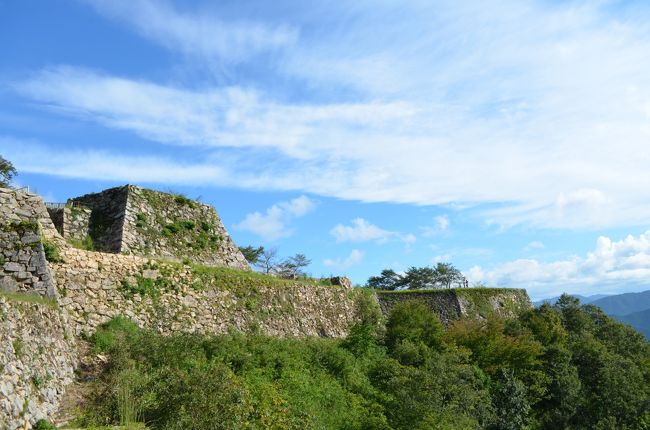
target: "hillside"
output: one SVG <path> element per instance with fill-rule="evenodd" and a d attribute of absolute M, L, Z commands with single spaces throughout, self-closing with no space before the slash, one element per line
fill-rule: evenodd
<path fill-rule="evenodd" d="M 610 315 L 627 315 L 633 313 L 642 311 L 650 308 L 650 290 L 636 293 L 628 293 L 605 297 L 592 302 L 592 304 L 601 308 L 605 312 Z"/>
<path fill-rule="evenodd" d="M 576 294 L 570 294 L 574 297 L 578 298 L 582 304 L 588 304 L 600 299 L 610 296 L 605 294 L 599 294 L 587 296 Z M 545 303 L 551 304 L 552 305 L 556 303 L 560 296 L 556 296 L 554 297 L 540 300 L 533 302 L 534 306 L 540 306 Z"/>
<path fill-rule="evenodd" d="M 646 336 L 646 338 L 650 339 L 650 308 L 642 311 L 633 313 L 627 315 L 619 316 L 613 316 L 617 319 L 622 322 L 630 325 L 640 332 Z"/>

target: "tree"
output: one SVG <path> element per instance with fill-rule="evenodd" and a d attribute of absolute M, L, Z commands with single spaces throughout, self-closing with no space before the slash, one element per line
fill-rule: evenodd
<path fill-rule="evenodd" d="M 503 368 L 500 373 L 493 391 L 493 404 L 496 410 L 497 420 L 493 428 L 496 430 L 519 430 L 524 428 L 528 420 L 528 416 L 531 409 L 526 397 L 526 386 L 514 376 L 512 370 Z"/>
<path fill-rule="evenodd" d="M 390 269 L 384 269 L 379 276 L 374 276 L 369 278 L 366 285 L 368 288 L 372 288 L 384 290 L 394 290 L 398 287 L 404 284 L 403 280 L 404 280 L 403 276 L 398 274 L 394 270 Z"/>
<path fill-rule="evenodd" d="M 263 273 L 270 274 L 274 272 L 278 265 L 277 248 L 271 248 L 269 249 L 263 249 L 254 265 L 260 269 Z"/>
<path fill-rule="evenodd" d="M 239 249 L 250 264 L 256 264 L 259 260 L 261 256 L 264 252 L 264 247 L 260 246 L 256 248 L 250 245 L 243 247 L 239 247 Z"/>
<path fill-rule="evenodd" d="M 453 264 L 438 262 L 434 270 L 434 285 L 441 285 L 447 288 L 451 288 L 455 284 L 460 287 L 463 287 L 465 283 L 465 279 L 461 272 L 452 265 Z"/>
<path fill-rule="evenodd" d="M 408 289 L 428 289 L 435 288 L 436 284 L 436 273 L 433 268 L 427 266 L 419 268 L 412 267 L 407 270 L 404 279 L 404 283 L 408 285 Z"/>
<path fill-rule="evenodd" d="M 301 276 L 303 276 L 306 274 L 301 270 L 305 267 L 309 266 L 311 264 L 311 260 L 307 259 L 305 255 L 298 253 L 293 256 L 288 258 L 282 262 L 275 268 L 275 272 L 279 274 L 283 278 L 290 279 L 294 279 Z"/>
<path fill-rule="evenodd" d="M 7 187 L 10 185 L 12 178 L 18 173 L 12 163 L 4 158 L 0 154 L 0 187 Z"/>

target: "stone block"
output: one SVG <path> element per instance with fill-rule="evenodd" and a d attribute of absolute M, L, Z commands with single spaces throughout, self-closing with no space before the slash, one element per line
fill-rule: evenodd
<path fill-rule="evenodd" d="M 3 267 L 5 271 L 10 272 L 15 272 L 22 271 L 25 269 L 25 265 L 19 263 L 13 262 L 6 262 Z"/>

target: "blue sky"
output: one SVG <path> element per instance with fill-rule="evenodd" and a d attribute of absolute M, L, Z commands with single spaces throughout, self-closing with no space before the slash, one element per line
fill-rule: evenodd
<path fill-rule="evenodd" d="M 313 276 L 346 273 L 358 284 L 387 267 L 397 270 L 444 261 L 453 263 L 474 282 L 526 288 L 535 299 L 566 291 L 588 294 L 643 290 L 650 286 L 650 131 L 650 7 L 644 2 L 588 1 L 575 2 L 494 0 L 475 2 L 362 0 L 333 2 L 237 1 L 204 2 L 149 0 L 0 0 L 0 154 L 14 162 L 21 174 L 16 181 L 55 201 L 125 183 L 181 192 L 215 205 L 237 243 L 277 247 L 281 256 L 304 252 L 313 262 L 309 269 Z"/>

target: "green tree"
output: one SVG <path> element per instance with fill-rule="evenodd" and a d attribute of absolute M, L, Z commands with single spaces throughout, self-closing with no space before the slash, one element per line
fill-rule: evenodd
<path fill-rule="evenodd" d="M 436 284 L 436 273 L 434 269 L 425 265 L 424 267 L 411 267 L 406 271 L 403 282 L 408 286 L 408 289 L 428 289 L 435 288 Z"/>
<path fill-rule="evenodd" d="M 11 181 L 17 173 L 15 168 L 12 163 L 0 155 L 0 187 L 7 187 L 10 185 Z"/>
<path fill-rule="evenodd" d="M 366 287 L 384 290 L 394 290 L 400 286 L 404 285 L 403 277 L 391 269 L 384 269 L 379 276 L 374 276 L 369 278 L 367 282 Z"/>
<path fill-rule="evenodd" d="M 239 247 L 239 249 L 250 264 L 257 264 L 261 256 L 265 251 L 263 246 L 255 247 L 249 245 L 244 247 Z"/>
<path fill-rule="evenodd" d="M 465 279 L 460 271 L 451 264 L 439 262 L 433 270 L 433 282 L 435 286 L 441 285 L 447 288 L 452 288 L 452 286 L 463 287 Z"/>
<path fill-rule="evenodd" d="M 523 382 L 517 379 L 511 369 L 501 369 L 498 375 L 497 383 L 494 385 L 492 397 L 496 413 L 496 421 L 492 428 L 496 430 L 520 430 L 524 428 L 527 422 L 531 408 L 526 396 L 526 388 Z"/>
<path fill-rule="evenodd" d="M 442 340 L 444 329 L 438 317 L 423 302 L 415 300 L 398 303 L 391 311 L 386 326 L 386 332 L 385 341 L 390 353 L 404 364 L 414 365 L 421 364 L 430 354 L 431 350 L 441 350 L 443 345 Z"/>

